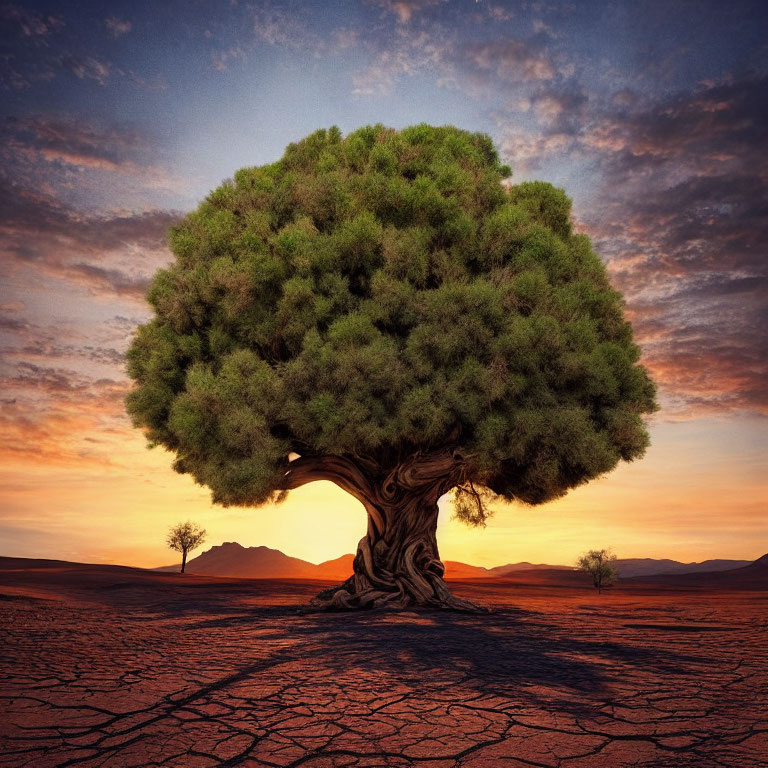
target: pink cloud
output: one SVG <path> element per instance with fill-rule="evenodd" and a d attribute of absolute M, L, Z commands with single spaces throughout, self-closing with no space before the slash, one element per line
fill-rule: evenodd
<path fill-rule="evenodd" d="M 427 8 L 439 5 L 446 0 L 367 0 L 368 4 L 377 6 L 383 9 L 384 12 L 395 16 L 399 24 L 406 24 L 411 21 L 414 15 L 422 11 Z"/>
<path fill-rule="evenodd" d="M 112 36 L 112 37 L 116 38 L 131 31 L 132 27 L 132 23 L 128 20 L 121 19 L 115 16 L 111 16 L 105 19 L 104 23 Z"/>

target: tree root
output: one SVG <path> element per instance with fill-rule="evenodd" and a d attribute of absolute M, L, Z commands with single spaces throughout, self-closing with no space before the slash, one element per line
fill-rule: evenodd
<path fill-rule="evenodd" d="M 425 600 L 415 600 L 413 596 L 402 590 L 396 591 L 386 591 L 381 589 L 369 588 L 359 592 L 349 591 L 353 588 L 353 577 L 342 584 L 323 591 L 310 601 L 309 606 L 315 610 L 337 611 L 374 609 L 379 610 L 449 610 L 468 613 L 488 613 L 489 608 L 455 596 L 445 587 L 440 597 L 434 596 Z"/>

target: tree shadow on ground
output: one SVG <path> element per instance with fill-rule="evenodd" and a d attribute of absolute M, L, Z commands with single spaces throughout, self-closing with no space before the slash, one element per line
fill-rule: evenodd
<path fill-rule="evenodd" d="M 668 649 L 649 648 L 619 640 L 584 636 L 576 620 L 567 626 L 554 624 L 543 613 L 515 608 L 496 609 L 487 614 L 469 614 L 446 611 L 379 612 L 373 611 L 299 613 L 297 605 L 250 605 L 239 600 L 248 596 L 238 587 L 228 595 L 195 586 L 193 599 L 166 601 L 162 610 L 167 618 L 184 619 L 185 631 L 236 633 L 248 649 L 248 634 L 253 631 L 254 654 L 252 662 L 261 670 L 271 657 L 275 667 L 298 661 L 310 677 L 320 669 L 328 679 L 342 679 L 356 667 L 381 676 L 382 681 L 397 680 L 417 689 L 462 685 L 485 695 L 496 695 L 524 706 L 544 706 L 579 716 L 591 713 L 609 696 L 609 683 L 633 671 L 659 678 L 674 677 L 706 660 Z M 240 668 L 247 674 L 248 663 Z"/>

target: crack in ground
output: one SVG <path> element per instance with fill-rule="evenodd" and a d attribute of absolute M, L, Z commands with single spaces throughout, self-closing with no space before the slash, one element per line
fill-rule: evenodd
<path fill-rule="evenodd" d="M 583 610 L 571 599 L 533 600 L 479 617 L 441 613 L 325 615 L 298 615 L 293 607 L 254 606 L 255 583 L 207 591 L 154 593 L 151 606 L 143 606 L 144 593 L 125 582 L 120 589 L 101 590 L 94 605 L 14 598 L 0 617 L 4 653 L 0 663 L 0 762 L 4 768 L 121 768 L 125 766 L 283 768 L 418 766 L 465 768 L 502 764 L 543 768 L 579 768 L 596 765 L 680 768 L 759 768 L 768 752 L 768 666 L 760 601 L 746 597 L 722 599 L 664 596 L 674 604 L 632 602 L 617 606 L 604 600 Z M 673 616 L 675 621 L 731 627 L 730 632 L 637 632 L 637 625 L 655 626 Z M 630 614 L 635 626 L 623 624 Z"/>

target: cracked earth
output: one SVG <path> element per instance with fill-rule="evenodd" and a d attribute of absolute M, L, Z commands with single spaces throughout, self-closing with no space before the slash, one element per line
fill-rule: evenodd
<path fill-rule="evenodd" d="M 328 614 L 301 614 L 295 609 L 318 591 L 318 583 L 220 579 L 113 568 L 62 566 L 32 570 L 0 569 L 0 623 L 3 649 L 0 664 L 0 764 L 5 768 L 88 768 L 256 766 L 478 768 L 540 766 L 544 768 L 710 768 L 756 768 L 768 765 L 768 592 L 618 588 L 598 597 L 587 588 L 454 583 L 456 594 L 492 606 L 487 616 L 439 612 Z"/>

